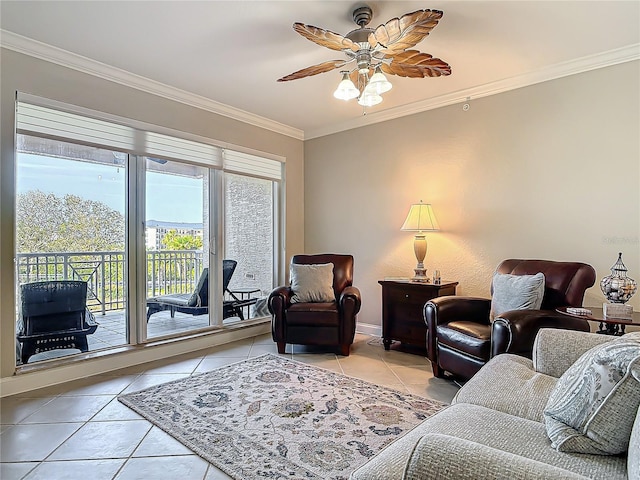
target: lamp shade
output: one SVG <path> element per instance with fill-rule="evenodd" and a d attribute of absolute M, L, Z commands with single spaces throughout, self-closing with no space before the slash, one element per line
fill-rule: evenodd
<path fill-rule="evenodd" d="M 434 214 L 433 210 L 430 204 L 425 204 L 421 203 L 411 205 L 409 212 L 405 221 L 401 228 L 404 231 L 415 231 L 419 232 L 424 231 L 435 231 L 439 230 L 439 226 Z"/>

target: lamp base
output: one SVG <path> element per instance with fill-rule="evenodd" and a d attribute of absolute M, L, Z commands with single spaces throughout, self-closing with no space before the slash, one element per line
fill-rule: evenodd
<path fill-rule="evenodd" d="M 415 276 L 410 280 L 413 282 L 428 283 L 429 279 L 426 275 L 426 269 L 424 268 L 415 268 L 414 270 Z"/>

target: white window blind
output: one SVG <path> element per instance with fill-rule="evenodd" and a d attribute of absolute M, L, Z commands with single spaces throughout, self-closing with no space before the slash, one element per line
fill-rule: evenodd
<path fill-rule="evenodd" d="M 164 134 L 144 130 L 130 126 L 77 113 L 73 113 L 41 104 L 36 101 L 26 101 L 19 98 L 17 103 L 16 124 L 17 133 L 41 137 L 59 139 L 65 141 L 154 157 L 179 160 L 218 168 L 222 168 L 222 149 L 213 145 Z"/>
<path fill-rule="evenodd" d="M 161 157 L 188 161 L 218 167 L 222 167 L 222 152 L 220 148 L 215 146 L 198 142 L 152 132 L 145 132 L 145 154 L 154 157 Z"/>
<path fill-rule="evenodd" d="M 225 171 L 274 180 L 282 180 L 282 163 L 278 161 L 249 154 L 225 149 L 223 157 L 224 161 L 223 167 Z"/>
<path fill-rule="evenodd" d="M 132 149 L 134 144 L 135 130 L 130 127 L 91 118 L 46 107 L 22 102 L 18 102 L 17 107 L 16 125 L 17 133 L 60 138 L 74 141 L 74 142 L 128 151 Z"/>

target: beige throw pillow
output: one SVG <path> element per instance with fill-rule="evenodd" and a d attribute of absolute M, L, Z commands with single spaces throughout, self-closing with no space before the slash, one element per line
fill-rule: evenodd
<path fill-rule="evenodd" d="M 513 310 L 532 309 L 540 309 L 544 295 L 545 283 L 545 278 L 543 273 L 540 272 L 534 275 L 516 275 L 495 273 L 493 279 L 493 290 L 490 315 L 490 320 L 493 321 L 495 317 L 507 311 Z"/>
<path fill-rule="evenodd" d="M 633 332 L 588 350 L 560 377 L 549 398 L 544 411 L 546 430 L 554 448 L 559 451 L 590 454 L 613 455 L 626 452 L 628 448 L 632 429 L 640 402 L 640 332 Z"/>
<path fill-rule="evenodd" d="M 333 263 L 321 264 L 297 264 L 291 263 L 290 269 L 291 288 L 294 294 L 291 299 L 291 303 L 303 303 L 310 302 L 323 303 L 335 301 L 335 296 L 333 288 Z"/>

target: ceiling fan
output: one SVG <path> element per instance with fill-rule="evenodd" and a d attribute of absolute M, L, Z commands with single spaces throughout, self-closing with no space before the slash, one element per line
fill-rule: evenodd
<path fill-rule="evenodd" d="M 419 78 L 451 75 L 451 67 L 442 60 L 412 48 L 429 34 L 443 15 L 443 11 L 427 9 L 420 10 L 394 18 L 374 29 L 367 27 L 372 18 L 372 9 L 366 5 L 353 10 L 353 20 L 359 27 L 343 36 L 328 30 L 300 23 L 294 23 L 293 29 L 307 39 L 319 45 L 330 49 L 345 52 L 347 60 L 332 60 L 305 68 L 278 79 L 279 82 L 294 80 L 327 72 L 341 68 L 342 80 L 334 94 L 336 98 L 347 100 L 358 98 L 358 103 L 364 106 L 374 106 L 382 101 L 381 94 L 391 89 L 391 84 L 382 73 L 404 77 Z"/>

